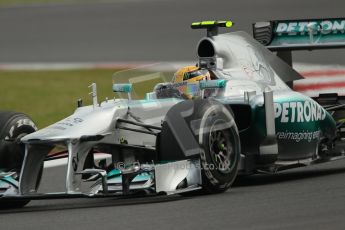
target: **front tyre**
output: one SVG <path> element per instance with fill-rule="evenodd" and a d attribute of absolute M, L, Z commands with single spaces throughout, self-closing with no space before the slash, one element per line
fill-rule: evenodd
<path fill-rule="evenodd" d="M 201 100 L 196 102 L 199 106 L 195 106 L 196 110 L 195 115 L 195 119 L 201 119 L 198 140 L 200 145 L 204 150 L 200 155 L 202 170 L 203 191 L 207 193 L 217 193 L 226 191 L 231 186 L 237 175 L 238 167 L 240 159 L 240 141 L 237 127 L 230 111 L 225 106 L 218 102 L 213 100 Z"/>
<path fill-rule="evenodd" d="M 19 143 L 20 138 L 37 130 L 37 129 L 33 121 L 26 115 L 22 113 L 13 112 L 7 111 L 0 111 L 0 168 L 1 172 L 11 172 L 15 173 L 14 179 L 19 181 L 20 173 L 24 157 L 24 145 Z M 18 208 L 23 206 L 27 204 L 30 200 L 16 200 L 8 201 L 0 199 L 0 208 Z M 41 174 L 37 180 L 37 188 L 39 183 Z M 16 187 L 15 190 L 19 190 Z"/>

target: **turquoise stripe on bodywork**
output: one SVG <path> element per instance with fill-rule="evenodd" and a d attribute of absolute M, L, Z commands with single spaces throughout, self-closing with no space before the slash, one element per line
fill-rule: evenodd
<path fill-rule="evenodd" d="M 11 176 L 6 176 L 0 179 L 0 187 L 7 186 L 9 184 L 13 185 L 14 186 L 18 187 L 19 185 L 18 181 L 16 180 Z"/>
<path fill-rule="evenodd" d="M 122 181 L 121 171 L 117 169 L 113 169 L 113 170 L 109 172 L 107 176 L 108 178 L 108 182 L 115 183 L 121 183 Z M 152 176 L 151 173 L 145 172 L 140 174 L 139 174 L 131 181 L 134 182 L 141 182 L 149 180 Z"/>

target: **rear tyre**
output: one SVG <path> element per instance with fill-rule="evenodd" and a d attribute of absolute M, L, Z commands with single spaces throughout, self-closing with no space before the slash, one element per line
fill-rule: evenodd
<path fill-rule="evenodd" d="M 194 114 L 194 119 L 201 119 L 198 140 L 204 151 L 200 155 L 202 170 L 203 192 L 210 193 L 218 193 L 226 191 L 231 186 L 237 175 L 239 161 L 240 159 L 240 141 L 238 131 L 233 117 L 229 110 L 225 106 L 218 102 L 213 100 L 198 100 L 194 102 L 199 104 L 195 106 L 196 110 Z"/>
<path fill-rule="evenodd" d="M 0 168 L 1 172 L 15 172 L 17 176 L 13 179 L 19 180 L 20 173 L 24 157 L 24 145 L 19 143 L 20 138 L 24 136 L 37 130 L 37 129 L 33 121 L 26 115 L 22 113 L 13 112 L 7 111 L 1 111 L 0 114 Z M 31 200 L 14 200 L 8 201 L 0 200 L 0 208 L 17 208 L 25 206 Z M 41 178 L 41 173 L 37 180 L 37 188 Z"/>

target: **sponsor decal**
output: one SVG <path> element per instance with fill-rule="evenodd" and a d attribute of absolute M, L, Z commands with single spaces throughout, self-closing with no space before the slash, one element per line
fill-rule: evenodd
<path fill-rule="evenodd" d="M 312 31 L 314 35 L 319 33 L 324 34 L 340 34 L 338 33 L 344 34 L 345 32 L 345 20 L 324 20 L 322 21 L 311 21 L 289 22 L 279 22 L 276 27 L 275 31 L 278 36 L 286 35 L 308 35 L 310 30 L 311 31 Z"/>
<path fill-rule="evenodd" d="M 309 122 L 317 121 L 321 120 L 324 120 L 326 116 L 326 112 L 315 102 L 311 101 L 306 101 L 302 102 L 290 102 L 278 103 L 274 103 L 275 111 L 275 118 L 279 120 L 282 123 Z"/>
<path fill-rule="evenodd" d="M 57 127 L 58 126 L 64 127 L 62 126 L 73 127 L 75 125 L 83 122 L 83 119 L 77 117 L 73 118 L 74 117 L 71 117 L 67 118 L 63 120 L 60 122 L 56 123 Z"/>
<path fill-rule="evenodd" d="M 300 142 L 301 140 L 310 142 L 313 140 L 319 140 L 321 131 L 320 130 L 314 131 L 304 131 L 304 130 L 301 132 L 290 132 L 287 130 L 284 132 L 277 132 L 276 137 L 277 135 L 277 139 L 292 140 L 296 142 Z"/>

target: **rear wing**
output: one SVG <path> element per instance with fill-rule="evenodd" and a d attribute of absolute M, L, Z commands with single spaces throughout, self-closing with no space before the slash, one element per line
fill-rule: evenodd
<path fill-rule="evenodd" d="M 272 51 L 278 51 L 277 55 L 279 56 L 290 65 L 292 64 L 291 55 L 291 51 L 298 50 L 332 49 L 333 48 L 345 48 L 345 18 L 329 18 L 325 19 L 316 19 L 294 20 L 278 20 L 266 22 L 258 22 L 253 24 L 253 37 Z"/>

